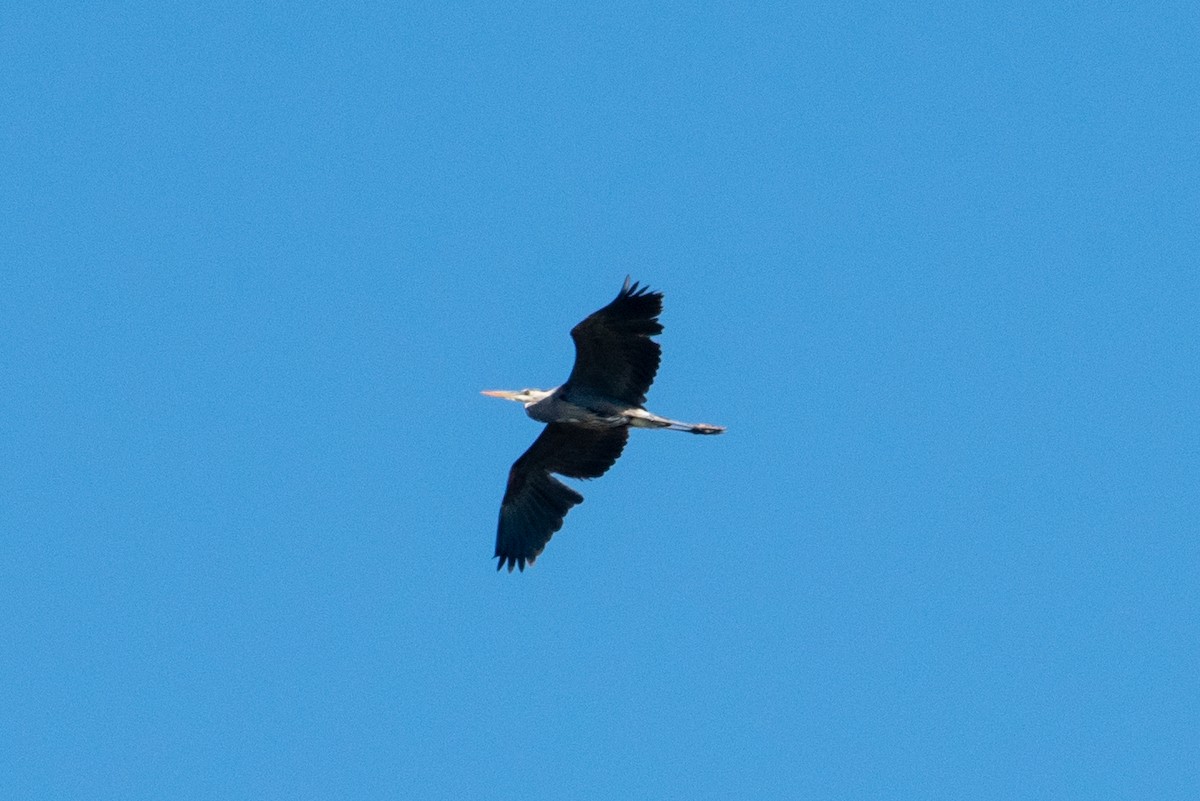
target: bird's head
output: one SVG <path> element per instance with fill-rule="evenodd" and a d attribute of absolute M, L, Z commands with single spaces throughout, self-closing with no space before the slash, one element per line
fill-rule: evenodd
<path fill-rule="evenodd" d="M 519 402 L 527 406 L 543 399 L 550 395 L 551 391 L 532 389 L 523 389 L 518 391 L 498 390 L 481 391 L 483 395 Z"/>

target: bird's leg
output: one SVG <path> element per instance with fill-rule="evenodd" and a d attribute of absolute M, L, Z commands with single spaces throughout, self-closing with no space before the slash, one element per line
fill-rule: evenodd
<path fill-rule="evenodd" d="M 719 434 L 725 431 L 724 427 L 700 423 L 693 424 L 661 417 L 642 409 L 632 409 L 622 412 L 629 420 L 629 425 L 633 427 L 648 428 L 665 428 L 670 430 L 683 431 L 695 434 Z"/>
<path fill-rule="evenodd" d="M 695 434 L 710 435 L 723 433 L 726 429 L 725 427 L 708 424 L 699 423 L 697 424 L 682 424 L 686 426 L 683 430 Z"/>

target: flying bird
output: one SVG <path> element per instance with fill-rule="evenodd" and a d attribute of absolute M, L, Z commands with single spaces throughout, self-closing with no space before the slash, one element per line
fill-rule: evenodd
<path fill-rule="evenodd" d="M 500 512 L 495 554 L 498 559 L 497 570 L 532 565 L 554 533 L 562 527 L 565 514 L 584 498 L 551 474 L 583 479 L 600 477 L 613 465 L 624 449 L 630 427 L 667 429 L 707 435 L 723 433 L 724 426 L 685 423 L 656 415 L 642 408 L 661 361 L 660 345 L 651 338 L 664 330 L 657 318 L 662 310 L 662 295 L 627 279 L 615 300 L 578 323 L 570 332 L 576 348 L 575 364 L 565 384 L 550 390 L 526 389 L 518 391 L 488 390 L 482 394 L 523 403 L 528 416 L 547 425 L 529 449 L 512 465 Z"/>

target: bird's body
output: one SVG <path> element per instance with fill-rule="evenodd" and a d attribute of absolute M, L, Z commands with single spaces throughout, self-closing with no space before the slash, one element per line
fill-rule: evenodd
<path fill-rule="evenodd" d="M 545 423 L 567 423 L 602 429 L 623 425 L 620 405 L 606 399 L 582 395 L 559 387 L 549 391 L 545 397 L 526 406 L 526 413 L 534 420 Z"/>
<path fill-rule="evenodd" d="M 656 375 L 661 353 L 658 343 L 649 338 L 663 330 L 657 320 L 662 308 L 662 295 L 630 283 L 628 277 L 616 299 L 578 324 L 571 332 L 576 346 L 576 362 L 567 382 L 553 390 L 487 391 L 483 394 L 521 402 L 530 418 L 548 424 L 532 446 L 513 464 L 501 509 L 496 546 L 497 568 L 521 569 L 534 562 L 571 507 L 583 501 L 582 495 L 552 477 L 552 473 L 575 478 L 598 478 L 615 462 L 626 444 L 629 428 L 664 428 L 700 434 L 723 433 L 724 427 L 680 422 L 656 415 L 644 409 L 645 395 Z"/>

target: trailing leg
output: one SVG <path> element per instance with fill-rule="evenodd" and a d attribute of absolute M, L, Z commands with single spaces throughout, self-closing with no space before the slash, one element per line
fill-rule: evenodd
<path fill-rule="evenodd" d="M 649 428 L 666 428 L 666 429 L 706 435 L 719 434 L 725 432 L 725 427 L 699 423 L 688 423 L 657 416 L 643 409 L 636 409 L 623 412 L 629 419 L 629 424 L 634 427 Z"/>

